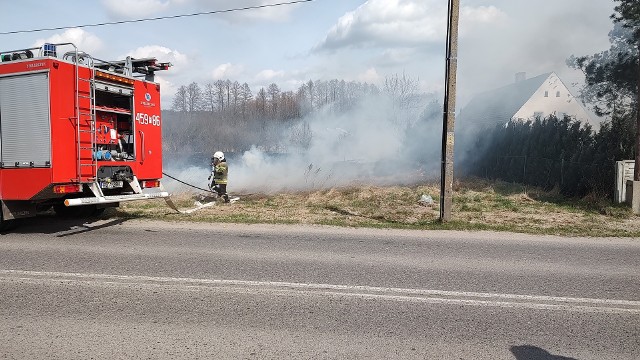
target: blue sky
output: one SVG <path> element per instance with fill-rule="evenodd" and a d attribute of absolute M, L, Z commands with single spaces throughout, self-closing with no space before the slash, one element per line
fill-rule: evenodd
<path fill-rule="evenodd" d="M 365 81 L 381 85 L 386 76 L 404 73 L 418 79 L 422 90 L 440 92 L 443 86 L 447 0 L 316 0 L 308 3 L 258 10 L 120 25 L 18 34 L 0 35 L 0 51 L 31 47 L 47 42 L 72 42 L 95 57 L 106 60 L 121 59 L 128 55 L 139 57 L 155 56 L 162 61 L 171 61 L 174 67 L 157 78 L 163 87 L 163 107 L 168 107 L 176 88 L 194 81 L 202 85 L 220 78 L 248 82 L 254 92 L 274 81 L 285 90 L 295 90 L 304 81 L 338 79 Z M 589 55 L 609 48 L 607 34 L 612 27 L 609 17 L 615 4 L 608 0 L 461 0 L 461 13 L 458 67 L 458 107 L 463 106 L 473 94 L 513 82 L 515 72 L 525 71 L 530 78 L 553 70 L 569 85 L 582 82 L 581 74 L 566 67 L 565 60 L 571 55 Z M 287 0 L 0 0 L 0 32 L 67 26 L 202 12 L 282 2 Z"/>

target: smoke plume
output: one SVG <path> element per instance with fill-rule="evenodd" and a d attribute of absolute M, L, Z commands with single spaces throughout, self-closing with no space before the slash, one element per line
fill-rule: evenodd
<path fill-rule="evenodd" d="M 284 152 L 272 151 L 256 145 L 240 154 L 227 154 L 229 177 L 228 193 L 233 194 L 315 190 L 336 187 L 368 184 L 373 185 L 410 184 L 436 179 L 439 175 L 441 132 L 441 107 L 432 95 L 423 94 L 412 106 L 402 106 L 388 96 L 379 94 L 366 97 L 349 109 L 339 111 L 330 104 L 309 114 L 294 127 L 283 129 L 281 136 Z M 200 164 L 188 164 L 172 162 L 165 164 L 165 171 L 180 180 L 198 187 L 206 188 L 210 169 L 204 164 L 211 154 L 202 154 Z M 172 192 L 186 191 L 189 187 L 166 178 L 163 183 Z"/>

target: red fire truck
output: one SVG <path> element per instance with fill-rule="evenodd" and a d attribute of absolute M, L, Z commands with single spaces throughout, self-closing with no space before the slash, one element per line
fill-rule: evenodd
<path fill-rule="evenodd" d="M 42 47 L 0 52 L 0 186 L 1 220 L 3 225 L 13 219 L 34 216 L 39 211 L 53 207 L 56 212 L 65 215 L 82 215 L 101 212 L 106 207 L 118 206 L 120 202 L 169 196 L 160 185 L 162 174 L 160 86 L 154 82 L 154 72 L 168 69 L 172 64 L 158 62 L 155 58 L 135 59 L 129 57 L 120 61 L 103 61 L 79 50 L 73 43 L 46 44 Z"/>

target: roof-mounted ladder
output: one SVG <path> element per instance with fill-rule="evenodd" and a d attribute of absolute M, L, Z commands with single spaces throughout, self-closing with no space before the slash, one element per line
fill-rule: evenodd
<path fill-rule="evenodd" d="M 96 135 L 95 85 L 94 87 L 95 73 L 93 66 L 93 59 L 85 53 L 78 51 L 74 44 L 74 52 L 65 53 L 65 58 L 70 58 L 74 64 L 75 78 L 75 121 L 76 133 L 77 181 L 83 183 L 90 183 L 95 182 L 97 171 L 97 160 L 95 155 L 97 138 Z M 81 66 L 81 62 L 86 62 L 86 67 Z"/>

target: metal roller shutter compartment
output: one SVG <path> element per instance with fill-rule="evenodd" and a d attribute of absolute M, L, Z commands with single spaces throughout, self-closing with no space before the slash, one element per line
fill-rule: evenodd
<path fill-rule="evenodd" d="M 0 77 L 0 130 L 1 166 L 5 168 L 44 167 L 49 167 L 51 160 L 51 152 L 49 94 L 49 81 L 47 72 Z"/>

